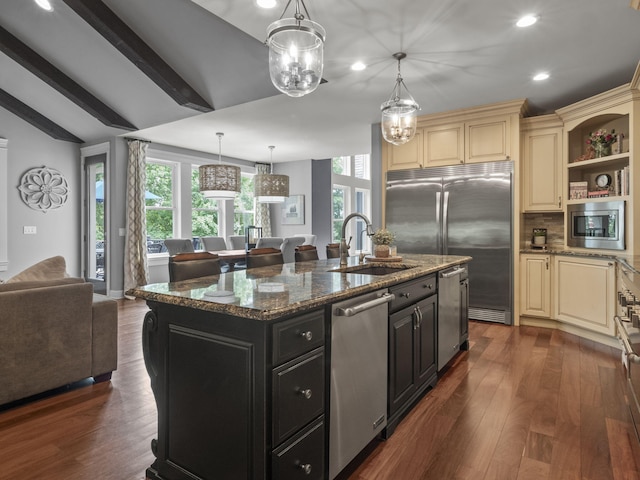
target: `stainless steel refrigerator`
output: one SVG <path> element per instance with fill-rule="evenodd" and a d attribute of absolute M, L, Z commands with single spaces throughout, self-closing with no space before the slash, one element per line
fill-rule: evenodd
<path fill-rule="evenodd" d="M 513 161 L 502 161 L 476 164 L 388 172 L 386 182 L 386 227 L 395 233 L 398 255 L 413 253 L 472 256 L 473 260 L 469 264 L 469 318 L 480 320 L 512 324 L 513 285 L 512 192 Z"/>

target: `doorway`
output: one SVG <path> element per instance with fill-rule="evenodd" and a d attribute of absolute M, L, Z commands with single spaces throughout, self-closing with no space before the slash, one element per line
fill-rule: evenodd
<path fill-rule="evenodd" d="M 107 216 L 108 194 L 106 174 L 106 155 L 97 155 L 85 158 L 85 207 L 84 264 L 84 277 L 87 282 L 92 282 L 95 293 L 107 294 L 108 256 L 107 242 L 108 236 L 106 220 Z"/>

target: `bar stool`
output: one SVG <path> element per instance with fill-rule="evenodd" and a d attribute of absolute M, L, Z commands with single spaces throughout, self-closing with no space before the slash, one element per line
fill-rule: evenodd
<path fill-rule="evenodd" d="M 301 245 L 296 247 L 295 254 L 295 260 L 296 262 L 312 260 L 319 260 L 317 249 L 314 245 Z"/>
<path fill-rule="evenodd" d="M 170 282 L 173 282 L 215 275 L 219 275 L 221 271 L 218 255 L 207 252 L 196 252 L 194 253 L 182 253 L 169 257 L 169 276 Z"/>
<path fill-rule="evenodd" d="M 247 269 L 255 268 L 264 266 L 275 265 L 280 265 L 284 264 L 284 261 L 282 253 L 278 248 L 252 248 L 247 256 Z"/>
<path fill-rule="evenodd" d="M 339 258 L 340 256 L 339 247 L 339 243 L 331 243 L 326 246 L 326 254 L 327 258 Z"/>

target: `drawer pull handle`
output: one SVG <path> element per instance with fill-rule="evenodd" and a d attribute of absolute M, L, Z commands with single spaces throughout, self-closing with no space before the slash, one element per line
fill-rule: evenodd
<path fill-rule="evenodd" d="M 311 464 L 300 464 L 299 467 L 306 475 L 310 475 L 312 471 L 312 467 Z"/>
<path fill-rule="evenodd" d="M 310 341 L 313 339 L 313 335 L 311 331 L 306 331 L 301 333 L 300 332 L 300 336 L 305 339 L 305 340 Z"/>
<path fill-rule="evenodd" d="M 299 389 L 298 392 L 301 395 L 306 399 L 308 400 L 309 399 L 312 397 L 312 390 L 310 389 Z"/>
<path fill-rule="evenodd" d="M 410 297 L 410 293 L 402 293 L 401 292 L 400 297 L 408 298 Z"/>
<path fill-rule="evenodd" d="M 425 284 L 424 287 L 425 288 L 429 289 L 429 290 L 433 289 L 433 286 L 430 282 L 429 284 Z"/>

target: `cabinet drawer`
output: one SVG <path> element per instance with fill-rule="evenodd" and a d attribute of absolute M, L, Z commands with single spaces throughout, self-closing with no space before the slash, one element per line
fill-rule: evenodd
<path fill-rule="evenodd" d="M 396 311 L 419 300 L 437 292 L 436 283 L 436 274 L 431 274 L 419 279 L 404 283 L 400 285 L 390 288 L 390 292 L 394 294 L 395 298 L 390 304 L 390 311 Z"/>
<path fill-rule="evenodd" d="M 324 391 L 324 348 L 320 348 L 273 370 L 273 444 L 277 445 L 313 419 L 323 413 L 325 392 Z"/>
<path fill-rule="evenodd" d="M 283 322 L 278 323 L 273 326 L 273 362 L 276 366 L 281 363 L 294 358 L 299 355 L 307 352 L 324 344 L 324 310 L 317 311 L 308 313 Z"/>
<path fill-rule="evenodd" d="M 272 452 L 272 480 L 293 480 L 297 479 L 314 480 L 324 480 L 324 459 L 325 455 L 324 442 L 324 420 L 323 416 L 289 441 Z"/>

